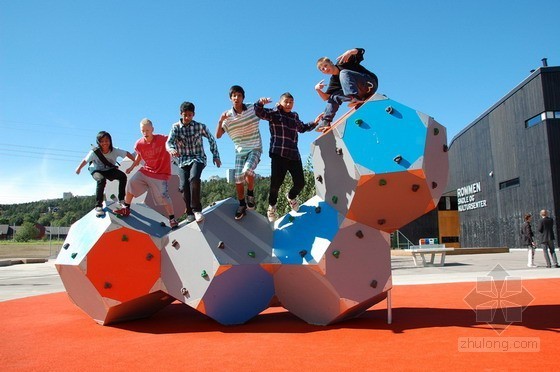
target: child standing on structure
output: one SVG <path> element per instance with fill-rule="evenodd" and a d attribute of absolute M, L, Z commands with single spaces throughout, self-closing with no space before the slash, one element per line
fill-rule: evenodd
<path fill-rule="evenodd" d="M 81 169 L 87 164 L 89 164 L 88 169 L 96 183 L 96 203 L 95 210 L 98 217 L 104 216 L 105 213 L 103 209 L 104 193 L 107 180 L 118 180 L 119 184 L 118 191 L 118 199 L 123 202 L 125 195 L 127 177 L 123 172 L 118 169 L 118 164 L 117 159 L 127 157 L 132 160 L 134 160 L 133 156 L 127 151 L 114 147 L 113 148 L 111 135 L 105 131 L 100 131 L 97 135 L 96 140 L 97 146 L 88 152 L 86 156 L 75 170 L 76 174 L 80 174 Z"/>
<path fill-rule="evenodd" d="M 259 128 L 259 117 L 255 116 L 254 104 L 244 104 L 245 92 L 241 86 L 235 85 L 230 88 L 229 95 L 233 107 L 221 114 L 216 131 L 216 138 L 221 138 L 224 133 L 228 133 L 235 146 L 236 153 L 235 162 L 235 180 L 237 196 L 239 201 L 239 206 L 236 211 L 234 218 L 237 220 L 241 219 L 246 213 L 246 209 L 255 209 L 254 184 L 255 170 L 260 161 L 262 150 L 262 143 Z M 245 182 L 247 185 L 247 196 L 245 200 Z"/>
<path fill-rule="evenodd" d="M 207 137 L 213 157 L 213 163 L 219 168 L 221 163 L 217 145 L 213 136 L 208 130 L 206 125 L 193 120 L 195 113 L 195 105 L 190 102 L 183 102 L 180 106 L 180 111 L 181 119 L 177 122 L 173 124 L 166 144 L 167 151 L 171 154 L 179 168 L 180 187 L 186 207 L 186 219 L 188 223 L 194 221 L 200 222 L 204 219 L 200 197 L 201 191 L 201 174 L 206 165 L 206 156 L 203 146 L 203 137 Z"/>
<path fill-rule="evenodd" d="M 171 176 L 171 162 L 170 155 L 166 149 L 167 136 L 153 133 L 154 129 L 151 119 L 143 118 L 140 123 L 140 129 L 142 136 L 135 144 L 136 157 L 130 167 L 125 171 L 128 175 L 143 160 L 144 164 L 132 177 L 129 181 L 126 188 L 126 194 L 123 207 L 114 212 L 124 217 L 130 215 L 130 207 L 133 197 L 138 197 L 148 190 L 150 190 L 153 197 L 157 204 L 163 205 L 169 217 L 169 224 L 172 229 L 177 227 L 178 223 L 175 217 L 172 202 L 168 192 L 168 181 Z"/>
<path fill-rule="evenodd" d="M 299 204 L 296 198 L 305 186 L 304 172 L 298 146 L 298 132 L 301 133 L 313 130 L 324 114 L 318 115 L 314 122 L 303 123 L 296 112 L 292 111 L 294 100 L 293 96 L 287 92 L 280 97 L 280 101 L 274 109 L 264 108 L 264 104 L 271 103 L 271 98 L 262 98 L 254 104 L 255 114 L 260 118 L 268 121 L 271 136 L 269 154 L 271 158 L 271 182 L 269 194 L 269 204 L 267 215 L 270 223 L 277 219 L 277 211 L 276 207 L 279 190 L 285 178 L 287 172 L 290 172 L 293 182 L 293 186 L 286 195 L 290 207 L 296 212 L 299 208 Z"/>

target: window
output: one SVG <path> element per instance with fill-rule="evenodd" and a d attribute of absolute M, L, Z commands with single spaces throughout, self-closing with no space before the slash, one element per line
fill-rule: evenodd
<path fill-rule="evenodd" d="M 525 125 L 527 129 L 528 128 L 534 126 L 542 122 L 542 114 L 540 114 L 526 121 Z"/>
<path fill-rule="evenodd" d="M 514 178 L 500 183 L 499 186 L 499 188 L 500 190 L 512 187 L 519 186 L 519 178 Z"/>
<path fill-rule="evenodd" d="M 560 111 L 554 111 L 553 118 L 558 119 L 560 119 Z"/>

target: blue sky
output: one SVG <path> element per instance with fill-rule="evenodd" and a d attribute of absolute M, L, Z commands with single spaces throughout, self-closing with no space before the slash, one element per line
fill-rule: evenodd
<path fill-rule="evenodd" d="M 60 1 L 0 0 L 0 205 L 62 197 L 65 190 L 77 195 L 94 195 L 95 184 L 87 172 L 76 175 L 74 171 L 100 130 L 110 131 L 116 146 L 132 152 L 134 143 L 140 136 L 138 122 L 148 116 L 154 123 L 156 133 L 168 134 L 172 123 L 178 120 L 178 107 L 183 100 L 194 102 L 196 106 L 195 120 L 205 123 L 213 133 L 220 114 L 229 107 L 228 88 L 236 83 L 245 87 L 247 103 L 265 96 L 276 100 L 287 90 L 295 96 L 295 109 L 304 121 L 313 120 L 325 107 L 313 88 L 324 77 L 315 67 L 316 60 L 323 56 L 335 58 L 348 49 L 359 47 L 366 49 L 364 65 L 380 77 L 379 93 L 433 117 L 447 128 L 449 140 L 528 76 L 530 70 L 540 67 L 542 58 L 547 57 L 550 66 L 560 65 L 558 16 L 560 5 L 559 1 L 434 1 L 374 0 L 354 1 L 351 7 L 340 1 L 156 1 Z M 214 175 L 225 176 L 225 168 L 233 168 L 234 147 L 226 134 L 218 143 L 223 164 L 220 169 L 209 163 L 203 174 L 204 178 Z M 268 126 L 261 121 L 265 153 L 257 170 L 259 174 L 269 175 Z M 306 160 L 314 132 L 300 135 L 300 151 Z"/>

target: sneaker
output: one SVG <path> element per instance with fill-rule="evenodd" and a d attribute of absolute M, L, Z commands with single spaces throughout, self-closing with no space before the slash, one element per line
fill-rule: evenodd
<path fill-rule="evenodd" d="M 126 207 L 120 208 L 115 210 L 115 214 L 120 215 L 122 217 L 126 217 L 130 215 L 130 208 L 125 206 Z"/>
<path fill-rule="evenodd" d="M 204 219 L 204 215 L 200 212 L 194 212 L 194 215 L 196 222 L 202 222 Z"/>
<path fill-rule="evenodd" d="M 299 204 L 297 200 L 298 199 L 290 199 L 288 195 L 287 193 L 286 196 L 288 203 L 292 210 L 296 212 L 299 210 Z"/>
<path fill-rule="evenodd" d="M 173 218 L 169 220 L 169 224 L 172 230 L 173 229 L 174 229 L 178 227 L 178 221 L 174 218 Z"/>
<path fill-rule="evenodd" d="M 256 197 L 247 195 L 246 199 L 247 207 L 247 208 L 252 210 L 255 209 L 256 205 L 255 200 L 255 198 Z"/>
<path fill-rule="evenodd" d="M 185 219 L 187 224 L 195 221 L 195 216 L 192 214 L 188 214 Z"/>
<path fill-rule="evenodd" d="M 352 98 L 352 100 L 348 103 L 348 107 L 351 108 L 355 108 L 357 110 L 364 102 L 364 101 L 356 99 L 357 98 Z"/>
<path fill-rule="evenodd" d="M 538 265 L 532 264 L 527 264 L 527 267 L 536 268 L 537 266 Z"/>
<path fill-rule="evenodd" d="M 96 213 L 96 217 L 101 217 L 105 215 L 105 213 L 103 209 L 103 207 L 99 206 L 97 206 L 94 208 Z"/>
<path fill-rule="evenodd" d="M 330 129 L 330 122 L 326 121 L 322 121 L 315 127 L 315 131 L 320 132 L 324 132 Z"/>
<path fill-rule="evenodd" d="M 269 222 L 274 222 L 277 218 L 277 211 L 276 206 L 269 206 L 268 210 L 267 211 L 267 215 Z"/>
<path fill-rule="evenodd" d="M 239 205 L 237 209 L 235 215 L 235 220 L 239 220 L 243 218 L 246 214 L 247 206 L 243 205 Z"/>

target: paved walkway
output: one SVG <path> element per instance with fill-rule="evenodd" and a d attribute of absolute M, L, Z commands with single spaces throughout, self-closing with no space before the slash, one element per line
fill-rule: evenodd
<path fill-rule="evenodd" d="M 392 256 L 393 280 L 394 285 L 424 284 L 460 282 L 476 282 L 478 278 L 492 276 L 492 272 L 498 265 L 505 271 L 504 275 L 521 279 L 554 278 L 560 278 L 560 268 L 546 268 L 542 251 L 538 250 L 536 254 L 536 264 L 540 266 L 536 268 L 530 268 L 526 266 L 527 254 L 525 250 L 512 250 L 508 253 L 460 255 L 447 255 L 446 260 L 446 265 L 442 267 L 416 267 L 411 256 Z M 45 263 L 22 264 L 0 267 L 0 302 L 13 299 L 64 291 L 64 287 L 54 266 L 55 260 L 53 259 Z"/>

